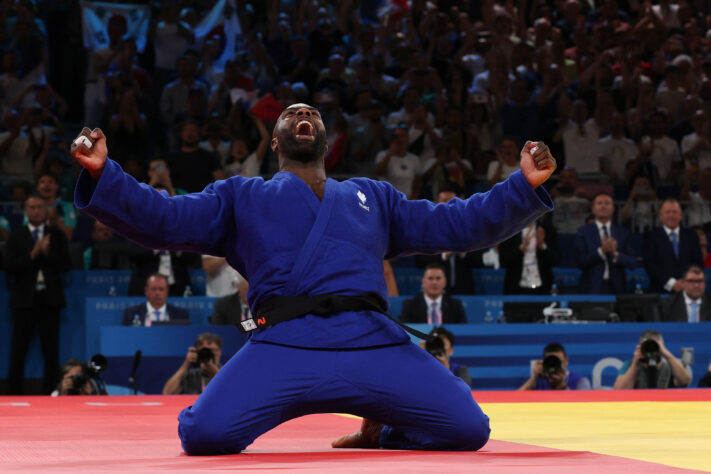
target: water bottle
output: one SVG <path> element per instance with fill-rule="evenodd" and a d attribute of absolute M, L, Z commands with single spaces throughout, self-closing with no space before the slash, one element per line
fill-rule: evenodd
<path fill-rule="evenodd" d="M 138 314 L 134 314 L 132 321 L 132 326 L 137 327 L 137 326 L 141 326 L 141 322 L 140 317 Z"/>
<path fill-rule="evenodd" d="M 638 295 L 643 294 L 643 289 L 642 291 L 641 284 L 636 282 L 635 289 L 634 293 Z"/>
<path fill-rule="evenodd" d="M 113 297 L 117 296 L 117 290 L 115 286 L 116 285 L 111 285 L 108 294 L 109 296 Z"/>
<path fill-rule="evenodd" d="M 489 324 L 493 323 L 494 321 L 491 311 L 486 311 L 486 313 L 484 319 L 484 323 Z"/>
<path fill-rule="evenodd" d="M 193 295 L 190 285 L 187 285 L 185 288 L 183 295 L 183 297 L 189 297 Z"/>
<path fill-rule="evenodd" d="M 506 323 L 506 319 L 503 310 L 501 310 L 498 317 L 497 322 L 498 324 Z"/>
<path fill-rule="evenodd" d="M 558 295 L 558 288 L 556 283 L 553 283 L 551 287 L 550 294 L 554 296 Z"/>

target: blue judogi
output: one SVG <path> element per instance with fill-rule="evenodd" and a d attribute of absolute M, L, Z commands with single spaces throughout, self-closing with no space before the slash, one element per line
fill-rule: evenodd
<path fill-rule="evenodd" d="M 428 201 L 409 201 L 388 183 L 365 179 L 327 180 L 322 202 L 298 176 L 280 171 L 271 180 L 237 177 L 211 184 L 201 193 L 173 197 L 138 183 L 109 159 L 98 184 L 84 171 L 77 184 L 76 206 L 130 239 L 149 247 L 222 256 L 251 283 L 248 298 L 252 311 L 268 297 L 324 294 L 357 295 L 373 292 L 388 300 L 382 269 L 382 259 L 420 252 L 469 251 L 492 245 L 510 236 L 552 208 L 550 197 L 542 187 L 534 191 L 519 171 L 486 193 L 436 206 Z M 349 412 L 387 424 L 380 437 L 383 447 L 415 449 L 477 449 L 485 444 L 489 434 L 488 419 L 473 401 L 468 387 L 425 351 L 410 343 L 406 332 L 379 312 L 343 312 L 327 318 L 310 315 L 255 332 L 245 346 L 222 368 L 193 406 L 181 412 L 179 434 L 187 454 L 236 453 L 248 446 L 256 437 L 290 418 L 316 412 Z"/>

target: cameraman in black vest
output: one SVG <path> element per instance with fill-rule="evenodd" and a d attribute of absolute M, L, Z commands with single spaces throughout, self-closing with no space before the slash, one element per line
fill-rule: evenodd
<path fill-rule="evenodd" d="M 691 374 L 688 368 L 665 347 L 662 335 L 654 330 L 645 330 L 640 337 L 640 342 L 636 347 L 633 359 L 627 360 L 619 370 L 618 376 L 614 384 L 614 389 L 687 387 L 691 380 Z"/>
<path fill-rule="evenodd" d="M 222 366 L 221 361 L 223 342 L 221 337 L 212 333 L 202 333 L 197 337 L 194 347 L 189 347 L 185 360 L 181 366 L 164 385 L 162 394 L 200 394 L 211 379 L 215 376 Z"/>

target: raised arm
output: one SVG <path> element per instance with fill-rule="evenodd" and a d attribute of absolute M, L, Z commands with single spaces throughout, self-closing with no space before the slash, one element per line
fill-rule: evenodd
<path fill-rule="evenodd" d="M 134 178 L 123 172 L 118 164 L 107 158 L 106 140 L 102 132 L 96 128 L 89 136 L 95 141 L 90 147 L 85 145 L 73 146 L 72 154 L 85 169 L 80 175 L 75 193 L 75 203 L 77 207 L 122 235 L 143 246 L 156 249 L 180 250 L 222 256 L 224 251 L 226 235 L 233 235 L 236 225 L 234 221 L 233 204 L 234 180 L 222 181 L 210 185 L 201 193 L 172 197 L 145 184 L 138 184 Z"/>
<path fill-rule="evenodd" d="M 539 186 L 547 179 L 555 168 L 555 161 L 544 143 L 527 142 L 521 153 L 521 171 L 514 172 L 509 179 L 496 185 L 488 192 L 474 195 L 466 200 L 454 199 L 445 204 L 435 205 L 428 201 L 408 201 L 403 198 L 393 197 L 390 246 L 387 258 L 402 254 L 419 253 L 435 253 L 443 251 L 470 251 L 492 246 L 506 239 L 522 229 L 532 221 L 553 209 L 549 194 Z"/>

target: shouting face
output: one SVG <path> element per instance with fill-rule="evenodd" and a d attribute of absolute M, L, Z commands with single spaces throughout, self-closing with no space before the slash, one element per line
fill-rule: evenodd
<path fill-rule="evenodd" d="M 305 104 L 294 104 L 283 111 L 277 122 L 272 140 L 272 149 L 276 152 L 288 159 L 305 163 L 314 162 L 323 157 L 327 149 L 326 131 L 319 112 L 316 108 Z"/>

